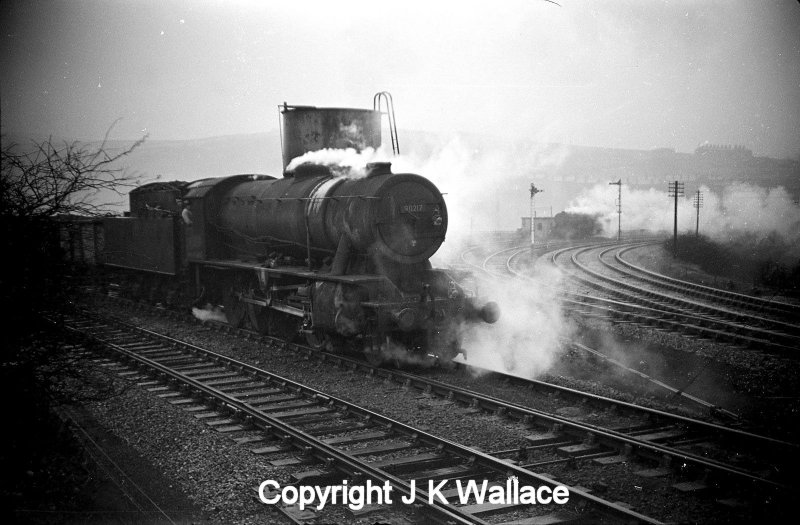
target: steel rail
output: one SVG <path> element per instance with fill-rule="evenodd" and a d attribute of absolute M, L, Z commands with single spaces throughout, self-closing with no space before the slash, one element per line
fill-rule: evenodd
<path fill-rule="evenodd" d="M 433 435 L 349 402 L 221 354 L 142 328 L 120 321 L 113 321 L 116 325 L 145 334 L 150 338 L 160 340 L 171 346 L 179 346 L 196 355 L 202 355 L 253 377 L 286 386 L 290 389 L 318 399 L 326 400 L 329 406 L 340 407 L 349 413 L 359 414 L 363 418 L 382 425 L 415 440 L 443 450 L 472 464 L 482 466 L 498 474 L 515 476 L 519 479 L 546 485 L 552 488 L 561 484 L 552 479 L 496 458 L 488 454 Z M 374 479 L 382 481 L 387 480 L 399 487 L 405 496 L 411 495 L 410 484 L 374 467 L 362 471 L 361 462 L 327 444 L 317 448 L 315 438 L 257 410 L 248 404 L 154 361 L 126 349 L 110 341 L 94 336 L 105 345 L 143 364 L 192 387 L 210 397 L 218 400 L 252 421 L 260 421 L 266 427 L 270 427 L 294 437 L 305 445 L 320 450 L 322 462 L 330 457 L 349 468 L 355 469 Z M 606 501 L 580 489 L 569 487 L 570 498 L 575 497 L 592 505 L 599 512 L 615 519 L 633 520 L 637 522 L 657 524 L 659 521 L 616 504 Z M 481 523 L 474 515 L 458 512 L 457 508 L 437 502 L 435 508 L 446 517 L 465 523 Z M 427 492 L 417 487 L 416 493 L 427 502 Z M 76 334 L 82 331 L 72 329 Z"/>
<path fill-rule="evenodd" d="M 740 430 L 686 418 L 681 423 L 710 432 L 717 433 L 724 432 L 729 438 L 733 437 L 750 441 L 753 447 L 779 447 L 782 451 L 796 456 L 798 452 L 798 446 L 794 444 Z M 512 260 L 526 250 L 519 250 L 516 246 L 492 253 L 483 263 L 482 268 L 488 272 L 489 259 L 510 251 L 514 252 L 506 261 L 506 267 L 511 274 L 520 275 L 512 266 Z M 709 468 L 719 468 L 725 471 L 731 472 L 735 471 L 747 478 L 753 479 L 757 478 L 768 484 L 774 483 L 737 468 L 728 471 L 728 466 L 717 461 L 715 466 L 705 465 Z M 558 254 L 574 249 L 581 250 L 596 249 L 604 245 L 593 244 L 588 246 L 577 247 L 569 247 L 557 250 L 552 257 L 553 262 Z M 653 409 L 645 409 L 652 410 L 653 415 L 664 418 L 669 418 L 677 422 L 684 417 L 661 412 Z M 709 461 L 696 455 L 695 459 L 703 461 Z M 613 301 L 604 300 L 603 302 L 620 304 Z M 660 312 L 656 309 L 650 309 L 649 312 Z M 647 243 L 637 243 L 637 247 Z M 706 402 L 705 406 L 714 406 Z M 658 382 L 667 388 L 668 386 Z M 621 406 L 624 402 L 618 402 Z M 590 397 L 591 394 L 584 394 Z"/>
<path fill-rule="evenodd" d="M 582 344 L 564 337 L 560 338 L 562 344 L 582 352 L 587 353 L 623 370 L 627 373 L 648 382 L 657 387 L 665 390 L 671 393 L 700 406 L 707 410 L 711 417 L 723 416 L 729 420 L 738 421 L 739 417 L 737 414 L 698 397 L 687 393 L 681 389 L 677 388 L 652 377 L 638 370 L 631 368 L 599 351 L 588 347 Z M 507 259 L 506 264 L 507 271 L 514 276 L 524 279 L 530 279 L 530 277 L 516 270 L 513 265 L 513 260 L 526 251 L 521 250 L 514 253 Z M 565 301 L 561 304 L 567 304 Z"/>
<path fill-rule="evenodd" d="M 331 458 L 341 471 L 349 475 L 359 472 L 374 480 L 382 482 L 388 481 L 404 496 L 409 497 L 412 493 L 410 485 L 399 478 L 356 459 L 349 455 L 278 419 L 261 412 L 249 404 L 153 360 L 140 355 L 100 336 L 88 334 L 67 326 L 65 328 L 77 334 L 88 336 L 125 357 L 193 389 L 201 394 L 207 399 L 221 403 L 254 426 L 264 431 L 290 437 L 304 451 L 316 451 L 316 457 L 322 463 L 330 463 Z M 302 390 L 320 399 L 351 408 L 356 406 L 300 384 L 210 351 L 173 339 L 170 344 L 183 346 L 195 354 L 204 354 L 219 362 L 225 362 L 230 366 L 240 367 L 240 372 L 271 380 L 297 390 Z M 483 522 L 468 514 L 454 511 L 438 502 L 433 507 L 441 516 L 442 523 L 449 523 L 453 520 L 458 523 L 470 524 Z M 420 501 L 427 501 L 427 493 L 418 487 L 414 492 L 415 497 L 421 497 Z M 149 336 L 167 340 L 172 339 L 150 331 Z M 403 429 L 412 434 L 419 431 L 407 427 Z"/>
<path fill-rule="evenodd" d="M 552 264 L 562 269 L 576 280 L 586 285 L 622 299 L 617 301 L 600 297 L 579 294 L 572 292 L 568 294 L 579 297 L 578 302 L 588 304 L 589 301 L 608 305 L 612 309 L 617 308 L 631 312 L 627 315 L 634 315 L 636 310 L 654 315 L 658 324 L 658 318 L 662 319 L 665 324 L 671 324 L 678 328 L 682 327 L 708 334 L 714 337 L 724 336 L 730 339 L 749 346 L 760 345 L 760 347 L 767 347 L 771 350 L 791 356 L 797 356 L 797 348 L 773 342 L 769 339 L 760 339 L 737 333 L 730 330 L 717 330 L 704 325 L 714 325 L 728 328 L 733 327 L 739 329 L 743 328 L 732 324 L 698 315 L 687 314 L 679 308 L 674 308 L 627 294 L 581 276 L 576 272 L 559 265 L 556 261 L 557 257 L 571 248 L 567 248 L 552 253 L 550 260 Z M 624 302 L 624 298 L 637 303 Z M 686 321 L 694 323 L 687 327 Z M 671 322 L 667 319 L 672 318 L 677 321 Z M 587 269 L 587 273 L 597 273 Z"/>
<path fill-rule="evenodd" d="M 604 438 L 618 445 L 628 445 L 650 452 L 650 457 L 657 458 L 666 455 L 678 460 L 695 465 L 699 468 L 713 470 L 738 477 L 750 482 L 756 482 L 774 488 L 786 489 L 790 486 L 760 477 L 748 471 L 657 443 L 636 438 L 621 432 L 582 422 L 577 422 L 568 418 L 499 399 L 491 396 L 421 377 L 406 374 L 402 376 L 417 381 L 427 389 L 429 385 L 444 392 L 451 398 L 461 399 L 469 405 L 478 408 L 483 404 L 491 411 L 517 416 L 519 420 L 528 421 L 538 419 L 552 425 L 556 424 L 570 428 L 584 436 L 590 434 Z M 627 408 L 640 408 L 641 412 L 714 433 L 725 433 L 726 437 L 752 441 L 751 445 L 779 446 L 785 449 L 791 449 L 796 455 L 799 450 L 798 446 L 787 442 L 680 416 L 613 400 L 614 405 Z M 582 394 L 584 398 L 599 400 L 600 396 L 572 391 L 573 394 Z M 565 391 L 570 390 L 560 386 Z"/>
<path fill-rule="evenodd" d="M 632 319 L 644 324 L 660 326 L 665 325 L 673 326 L 677 331 L 684 328 L 683 324 L 663 319 L 659 311 L 607 299 L 570 292 L 565 292 L 551 285 L 539 283 L 544 287 L 560 292 L 566 296 L 559 299 L 563 307 L 572 311 L 580 311 L 584 308 L 590 308 L 603 314 L 628 320 Z M 637 370 L 632 369 L 598 351 L 562 337 L 562 343 L 600 358 L 625 371 L 668 391 L 705 408 L 712 414 L 722 414 L 730 419 L 737 420 L 738 416 L 731 412 L 651 377 Z M 498 277 L 504 276 L 488 269 L 488 260 L 506 252 L 517 250 L 505 260 L 506 271 L 513 276 L 530 281 L 531 277 L 516 270 L 511 262 L 520 255 L 527 252 L 529 248 L 516 248 L 512 247 L 495 252 L 488 256 L 481 266 L 469 263 L 473 267 Z M 612 243 L 601 243 L 577 246 L 607 245 Z M 568 299 L 569 295 L 576 299 Z"/>
<path fill-rule="evenodd" d="M 664 283 L 664 285 L 671 284 L 684 289 L 691 289 L 703 294 L 712 296 L 725 301 L 757 307 L 761 310 L 766 309 L 793 315 L 800 316 L 800 305 L 765 299 L 683 280 L 664 275 L 639 266 L 625 260 L 622 255 L 637 247 L 630 246 L 621 250 L 615 255 L 615 259 L 625 266 L 633 270 L 644 274 L 656 280 Z"/>
<path fill-rule="evenodd" d="M 577 257 L 582 253 L 589 251 L 592 248 L 585 248 L 575 252 L 572 257 L 573 263 L 583 271 L 602 281 L 609 283 L 617 287 L 626 289 L 638 294 L 657 299 L 653 303 L 671 311 L 675 310 L 680 311 L 684 309 L 693 310 L 709 316 L 719 316 L 728 319 L 744 319 L 754 324 L 771 325 L 772 330 L 753 326 L 742 327 L 736 324 L 718 320 L 713 317 L 707 317 L 710 321 L 750 331 L 754 333 L 780 337 L 790 344 L 800 344 L 800 338 L 793 334 L 799 330 L 797 326 L 747 313 L 731 311 L 717 306 L 695 302 L 681 297 L 666 295 L 661 292 L 624 282 L 602 274 L 577 261 Z M 597 256 L 601 264 L 610 269 L 641 282 L 651 283 L 640 277 L 634 276 L 627 272 L 610 264 L 602 259 L 603 255 L 617 247 L 612 247 L 599 252 Z M 683 306 L 679 308 L 662 304 L 658 299 Z M 774 332 L 773 330 L 781 330 L 789 333 Z"/>
<path fill-rule="evenodd" d="M 649 458 L 660 458 L 665 455 L 695 466 L 700 469 L 706 469 L 775 488 L 786 489 L 788 485 L 764 478 L 743 469 L 667 446 L 630 436 L 622 432 L 572 420 L 568 418 L 506 401 L 490 396 L 405 372 L 388 370 L 374 367 L 364 362 L 325 352 L 319 354 L 347 364 L 351 369 L 363 368 L 373 375 L 399 382 L 405 386 L 418 385 L 418 389 L 430 393 L 435 389 L 443 393 L 443 397 L 457 398 L 466 404 L 474 406 L 475 401 L 486 406 L 486 410 L 507 412 L 522 420 L 536 419 L 551 425 L 557 424 L 569 428 L 583 436 L 590 434 L 603 438 L 604 443 L 619 450 L 626 445 L 647 453 Z M 776 454 L 797 457 L 800 452 L 800 447 L 792 443 L 720 425 L 579 391 L 536 380 L 524 380 L 534 387 L 579 397 L 586 400 L 653 417 L 690 428 L 697 432 L 723 436 L 725 440 L 740 441 L 746 447 L 760 448 Z M 255 375 L 270 377 L 274 375 L 242 362 L 143 328 L 133 326 L 121 321 L 115 321 L 130 330 L 135 330 L 172 345 L 179 345 L 210 356 L 216 361 L 222 361 L 239 370 L 246 370 Z M 313 348 L 292 344 L 295 349 L 313 353 Z M 309 389 L 312 396 L 325 395 L 313 389 Z M 278 381 L 289 381 L 283 377 Z M 373 418 L 375 413 L 369 412 Z"/>
<path fill-rule="evenodd" d="M 321 352 L 327 359 L 345 363 L 352 369 L 363 368 L 373 375 L 399 383 L 406 387 L 413 387 L 427 394 L 437 394 L 450 400 L 459 399 L 466 405 L 508 415 L 514 414 L 521 421 L 529 421 L 535 418 L 543 420 L 550 424 L 557 424 L 570 427 L 577 431 L 604 435 L 611 439 L 622 438 L 621 445 L 635 446 L 650 452 L 650 458 L 660 458 L 667 454 L 675 459 L 690 462 L 701 468 L 707 468 L 742 477 L 749 481 L 757 481 L 773 487 L 786 488 L 790 486 L 759 477 L 745 470 L 666 446 L 629 436 L 624 433 L 585 423 L 577 422 L 565 417 L 502 400 L 498 398 L 406 372 L 376 368 L 364 362 L 325 352 Z M 786 459 L 785 453 L 797 457 L 800 453 L 800 445 L 746 431 L 612 399 L 541 381 L 521 378 L 497 373 L 530 385 L 534 388 L 544 389 L 561 394 L 565 394 L 649 417 L 668 421 L 672 424 L 684 426 L 701 433 L 708 433 L 721 436 L 726 440 L 740 441 L 744 447 L 767 447 L 771 453 Z M 310 348 L 300 347 L 308 351 L 315 351 Z"/>

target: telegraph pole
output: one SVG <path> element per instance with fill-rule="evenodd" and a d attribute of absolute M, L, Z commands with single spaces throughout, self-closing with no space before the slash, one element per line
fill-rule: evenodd
<path fill-rule="evenodd" d="M 534 198 L 536 194 L 545 191 L 539 189 L 535 187 L 534 183 L 531 183 L 530 188 L 530 234 L 531 244 L 533 245 L 535 241 L 534 217 L 535 215 Z"/>
<path fill-rule="evenodd" d="M 617 182 L 610 182 L 609 185 L 618 185 L 618 198 L 616 204 L 617 208 L 618 220 L 618 242 L 622 241 L 621 240 L 621 212 L 622 214 L 621 207 L 621 189 L 622 185 L 620 178 Z"/>
<path fill-rule="evenodd" d="M 676 180 L 672 183 L 669 183 L 669 197 L 674 197 L 674 232 L 673 253 L 676 258 L 677 256 L 677 244 L 678 228 L 677 224 L 678 204 L 678 197 L 684 195 L 684 184 Z"/>
<path fill-rule="evenodd" d="M 699 237 L 699 215 L 700 209 L 703 204 L 703 196 L 700 190 L 697 190 L 694 197 L 693 204 L 697 211 L 696 216 L 696 237 Z"/>

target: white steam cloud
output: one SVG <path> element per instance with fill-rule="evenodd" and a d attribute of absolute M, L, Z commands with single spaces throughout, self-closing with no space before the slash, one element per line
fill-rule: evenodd
<path fill-rule="evenodd" d="M 214 321 L 222 323 L 227 323 L 227 319 L 223 311 L 220 307 L 211 305 L 209 302 L 203 307 L 205 308 L 192 307 L 192 313 L 194 317 L 202 321 Z"/>
<path fill-rule="evenodd" d="M 373 162 L 385 162 L 391 160 L 384 149 L 367 148 L 360 152 L 352 148 L 342 149 L 331 149 L 327 148 L 306 153 L 299 157 L 294 158 L 287 166 L 287 171 L 291 171 L 304 164 L 313 164 L 322 165 L 330 168 L 335 177 L 360 178 L 366 176 L 366 164 Z"/>
<path fill-rule="evenodd" d="M 472 324 L 464 329 L 462 346 L 467 350 L 466 363 L 481 368 L 498 371 L 526 378 L 535 378 L 547 372 L 557 359 L 561 351 L 560 338 L 568 337 L 572 327 L 562 315 L 558 299 L 558 286 L 563 276 L 557 268 L 541 265 L 529 280 L 496 278 L 489 279 L 484 286 L 483 294 L 497 302 L 501 310 L 501 317 L 494 325 Z"/>
<path fill-rule="evenodd" d="M 523 147 L 509 147 L 507 143 L 488 147 L 484 138 L 476 145 L 468 137 L 458 136 L 448 140 L 411 149 L 428 153 L 394 156 L 385 147 L 378 150 L 368 149 L 360 153 L 352 149 L 315 151 L 294 159 L 286 169 L 292 169 L 304 163 L 328 165 L 337 176 L 362 177 L 369 162 L 392 162 L 392 173 L 416 173 L 429 179 L 444 193 L 448 211 L 448 239 L 432 260 L 433 266 L 442 267 L 459 263 L 458 257 L 465 246 L 490 242 L 486 231 L 497 229 L 498 215 L 502 215 L 506 222 L 518 223 L 520 217 L 529 213 L 527 185 L 516 187 L 509 179 L 543 178 L 544 174 L 555 172 L 566 159 L 570 149 L 564 145 L 530 143 Z M 491 300 L 497 302 L 502 315 L 496 324 L 475 323 L 464 326 L 463 345 L 467 352 L 467 363 L 480 367 L 526 377 L 534 377 L 546 372 L 556 359 L 560 350 L 559 338 L 568 336 L 568 323 L 563 319 L 555 296 L 560 274 L 556 269 L 543 270 L 526 280 L 495 278 L 484 280 L 479 291 L 479 303 Z"/>
<path fill-rule="evenodd" d="M 401 156 L 393 159 L 393 172 L 398 173 L 417 173 L 429 179 L 444 193 L 448 211 L 448 240 L 434 257 L 434 261 L 441 264 L 458 256 L 456 252 L 464 242 L 478 243 L 488 241 L 484 232 L 508 229 L 507 224 L 520 225 L 520 217 L 529 215 L 527 177 L 541 179 L 543 173 L 552 173 L 564 162 L 570 149 L 566 146 L 551 144 L 529 144 L 524 148 L 510 148 L 504 143 L 496 147 L 476 145 L 468 137 L 456 136 L 450 140 L 434 147 L 428 156 Z"/>
<path fill-rule="evenodd" d="M 484 233 L 497 225 L 497 213 L 511 215 L 515 219 L 528 214 L 527 187 L 516 187 L 508 181 L 523 175 L 539 177 L 546 173 L 555 171 L 566 159 L 569 149 L 563 145 L 533 144 L 513 152 L 502 144 L 497 147 L 472 145 L 468 138 L 456 137 L 431 151 L 427 157 L 401 157 L 393 162 L 393 171 L 418 173 L 431 180 L 444 193 L 448 209 L 448 240 L 431 261 L 437 266 L 460 263 L 458 258 L 466 245 L 488 245 L 492 239 Z M 569 325 L 562 316 L 556 295 L 561 276 L 559 270 L 550 267 L 538 268 L 524 280 L 494 276 L 481 280 L 478 302 L 490 300 L 498 304 L 502 316 L 495 324 L 475 323 L 465 327 L 462 344 L 467 353 L 467 364 L 530 378 L 543 374 L 552 366 L 561 350 L 559 339 L 568 335 Z"/>
<path fill-rule="evenodd" d="M 357 178 L 365 175 L 366 165 L 373 162 L 391 162 L 393 173 L 417 173 L 429 179 L 444 193 L 449 215 L 448 240 L 463 238 L 471 233 L 511 229 L 508 225 L 520 225 L 520 217 L 529 215 L 528 183 L 532 180 L 542 181 L 556 172 L 569 154 L 569 146 L 547 143 L 538 136 L 523 145 L 514 145 L 504 140 L 487 146 L 484 136 L 476 140 L 468 136 L 457 135 L 446 140 L 431 136 L 428 143 L 414 145 L 411 149 L 416 153 L 395 156 L 385 145 L 378 149 L 368 148 L 360 152 L 353 149 L 325 149 L 307 153 L 292 160 L 286 168 L 292 170 L 305 163 L 328 166 L 335 176 Z"/>
<path fill-rule="evenodd" d="M 775 232 L 792 245 L 800 241 L 800 209 L 783 187 L 767 188 L 741 183 L 733 183 L 721 192 L 713 192 L 706 186 L 699 186 L 703 201 L 700 210 L 699 232 L 721 242 L 743 233 L 766 235 Z M 622 230 L 645 230 L 649 232 L 672 231 L 674 218 L 674 199 L 668 197 L 666 183 L 662 189 L 641 190 L 623 186 L 622 201 Z M 573 200 L 567 208 L 568 212 L 597 215 L 606 235 L 616 234 L 617 216 L 615 202 L 617 188 L 604 185 L 596 185 Z M 687 187 L 686 195 L 678 199 L 678 227 L 680 232 L 695 231 L 696 223 L 696 210 L 693 206 L 694 192 Z"/>

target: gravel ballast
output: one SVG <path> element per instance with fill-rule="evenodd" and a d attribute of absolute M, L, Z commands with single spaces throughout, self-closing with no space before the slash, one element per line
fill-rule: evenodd
<path fill-rule="evenodd" d="M 293 380 L 307 383 L 331 395 L 347 399 L 424 430 L 485 451 L 518 447 L 527 431 L 525 426 L 491 415 L 474 416 L 469 410 L 420 395 L 409 394 L 400 387 L 369 379 L 358 373 L 337 369 L 314 360 L 304 361 L 284 350 L 225 334 L 204 326 L 188 324 L 142 311 L 131 312 L 127 307 L 104 304 L 104 310 L 123 316 L 126 320 L 264 368 Z M 99 419 L 107 418 L 109 425 L 149 457 L 157 457 L 153 462 L 179 477 L 180 483 L 203 507 L 235 521 L 247 522 L 265 511 L 263 506 L 255 501 L 255 487 L 269 474 L 274 479 L 291 472 L 273 472 L 274 467 L 263 465 L 246 449 L 210 430 L 190 416 L 164 402 L 140 392 L 131 395 L 143 406 L 132 419 L 109 406 L 98 405 Z M 693 516 L 703 516 L 710 519 L 718 512 L 707 501 L 685 498 L 676 499 L 668 479 L 649 483 L 646 497 L 641 495 L 642 485 L 631 472 L 645 467 L 634 463 L 628 464 L 624 475 L 612 469 L 595 470 L 591 480 L 582 479 L 583 472 L 563 465 L 548 470 L 566 483 L 595 485 L 608 493 L 610 499 L 637 501 L 637 511 L 680 521 Z"/>

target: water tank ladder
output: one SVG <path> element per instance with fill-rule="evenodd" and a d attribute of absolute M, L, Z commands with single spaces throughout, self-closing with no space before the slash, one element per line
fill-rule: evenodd
<path fill-rule="evenodd" d="M 392 144 L 392 148 L 394 155 L 399 155 L 399 141 L 397 131 L 392 97 L 390 93 L 386 91 L 375 93 L 373 100 L 373 109 L 380 112 L 382 109 L 382 100 L 386 105 L 386 113 L 388 117 L 390 134 Z"/>

